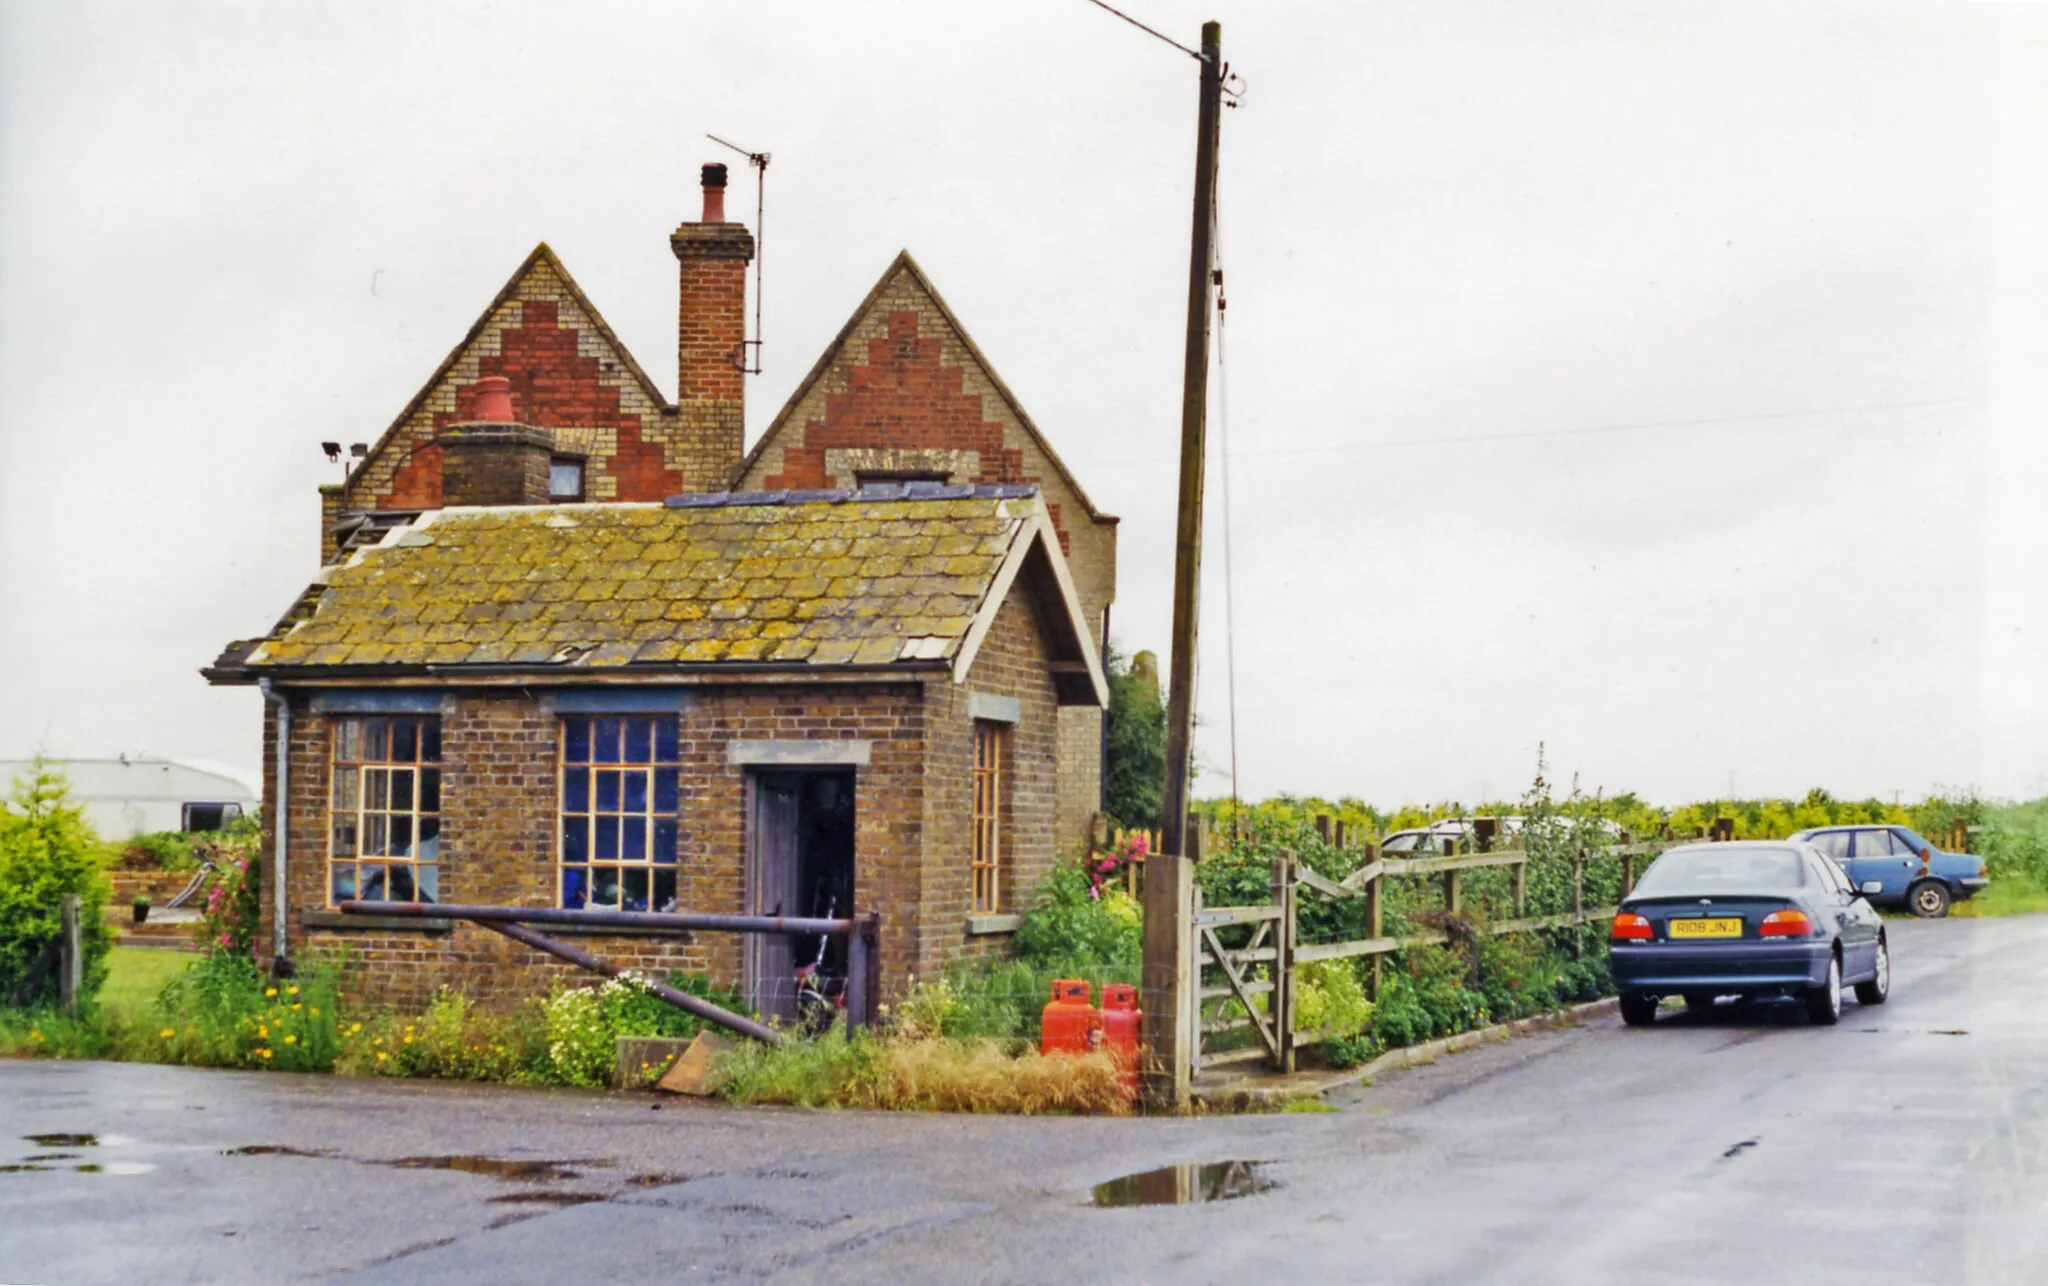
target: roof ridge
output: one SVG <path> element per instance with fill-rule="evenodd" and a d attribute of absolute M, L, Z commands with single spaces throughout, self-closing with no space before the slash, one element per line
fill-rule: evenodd
<path fill-rule="evenodd" d="M 850 489 L 829 489 L 685 493 L 669 497 L 662 503 L 671 509 L 684 509 L 822 503 L 982 499 L 1023 499 L 1038 495 L 1038 483 L 949 484 L 927 481 L 876 483 Z"/>

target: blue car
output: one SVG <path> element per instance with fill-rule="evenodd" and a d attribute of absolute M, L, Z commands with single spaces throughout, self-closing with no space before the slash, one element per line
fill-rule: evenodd
<path fill-rule="evenodd" d="M 1653 863 L 1619 907 L 1610 931 L 1609 963 L 1624 1021 L 1633 1027 L 1652 1023 L 1662 997 L 1681 996 L 1689 1010 L 1705 1010 L 1725 995 L 1756 999 L 1795 997 L 1803 1002 L 1811 1022 L 1828 1026 L 1840 1021 L 1844 985 L 1853 985 L 1860 1004 L 1881 1005 L 1888 997 L 1891 970 L 1884 922 L 1841 870 L 1809 844 L 1786 841 L 1696 843 L 1668 850 Z"/>
<path fill-rule="evenodd" d="M 1893 825 L 1815 827 L 1795 833 L 1789 840 L 1809 843 L 1844 869 L 1850 880 L 1875 904 L 1907 907 L 1917 916 L 1937 918 L 1947 915 L 1952 902 L 1968 899 L 1990 883 L 1981 857 L 1943 852 L 1908 827 Z"/>

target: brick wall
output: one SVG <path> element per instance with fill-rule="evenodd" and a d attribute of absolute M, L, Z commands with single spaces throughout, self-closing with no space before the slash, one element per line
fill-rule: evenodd
<path fill-rule="evenodd" d="M 678 903 L 695 911 L 743 912 L 747 769 L 728 763 L 728 743 L 736 740 L 855 739 L 871 741 L 871 763 L 856 773 L 856 902 L 882 915 L 881 959 L 886 980 L 907 975 L 919 953 L 920 874 L 926 692 L 915 682 L 890 684 L 744 685 L 700 689 L 681 723 L 682 799 Z M 556 906 L 558 719 L 547 696 L 513 692 L 455 694 L 442 700 L 442 803 L 440 897 L 445 902 Z M 422 1006 L 437 986 L 456 986 L 480 1002 L 502 1006 L 546 991 L 553 980 L 593 977 L 480 928 L 460 923 L 446 933 L 304 926 L 303 915 L 326 907 L 326 825 L 332 722 L 299 704 L 295 712 L 289 805 L 291 833 L 289 948 L 292 954 L 347 951 L 355 993 L 372 1004 Z M 723 933 L 660 938 L 576 935 L 572 940 L 607 958 L 657 973 L 676 968 L 708 971 L 724 982 L 740 980 L 741 938 Z M 270 751 L 275 724 L 266 722 L 266 802 L 274 798 Z"/>
<path fill-rule="evenodd" d="M 736 390 L 711 379 L 696 380 L 681 405 L 669 405 L 614 339 L 551 252 L 541 249 L 531 257 L 438 374 L 350 478 L 334 510 L 435 508 L 442 505 L 440 429 L 473 418 L 474 382 L 485 375 L 511 379 L 514 414 L 520 422 L 548 429 L 558 449 L 586 459 L 585 498 L 591 501 L 655 501 L 683 491 L 721 489 L 740 455 L 743 410 Z M 331 520 L 323 505 L 322 554 L 332 558 Z M 734 271 L 724 260 L 715 262 L 712 275 Z"/>
<path fill-rule="evenodd" d="M 941 674 L 920 683 L 744 684 L 698 689 L 681 725 L 680 905 L 707 912 L 743 912 L 748 770 L 728 762 L 731 741 L 857 739 L 871 742 L 870 764 L 856 771 L 855 905 L 882 916 L 881 959 L 885 990 L 961 958 L 1003 950 L 1006 937 L 967 933 L 971 888 L 972 691 L 1017 699 L 1020 709 L 1006 760 L 1000 909 L 1018 911 L 1057 857 L 1053 831 L 1059 750 L 1057 710 L 1041 632 L 1025 595 L 1018 589 L 1004 605 L 964 686 Z M 513 691 L 455 693 L 442 699 L 441 899 L 445 902 L 555 906 L 558 721 L 548 695 Z M 479 1002 L 502 1007 L 584 974 L 485 930 L 459 922 L 451 932 L 305 926 L 304 915 L 327 906 L 326 837 L 332 720 L 295 699 L 288 809 L 291 832 L 289 950 L 294 956 L 345 951 L 353 969 L 352 992 L 369 1003 L 418 1008 L 442 985 L 458 987 Z M 661 938 L 577 935 L 573 940 L 603 956 L 656 973 L 673 968 L 704 970 L 729 983 L 741 977 L 741 939 L 732 934 L 696 934 Z M 274 721 L 266 717 L 265 804 L 274 799 Z M 263 955 L 271 940 L 266 896 Z"/>
<path fill-rule="evenodd" d="M 926 835 L 922 890 L 926 934 L 916 970 L 932 973 L 959 959 L 1007 951 L 1008 935 L 969 934 L 968 920 L 972 899 L 972 773 L 974 745 L 971 693 L 1016 698 L 1021 718 L 1011 729 L 1003 768 L 999 911 L 1006 914 L 1026 910 L 1032 892 L 1061 855 L 1054 831 L 1059 762 L 1057 707 L 1042 630 L 1022 586 L 1013 587 L 985 640 L 964 686 L 944 680 L 931 684 L 931 720 L 924 811 Z"/>

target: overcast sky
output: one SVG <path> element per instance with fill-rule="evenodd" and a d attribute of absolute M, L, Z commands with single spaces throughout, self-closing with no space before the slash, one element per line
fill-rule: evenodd
<path fill-rule="evenodd" d="M 1224 122 L 1220 227 L 1228 299 L 1227 378 L 1214 384 L 1202 681 L 1204 794 L 1230 788 L 1222 483 L 1229 484 L 1241 788 L 1410 801 L 1519 793 L 1544 741 L 1555 774 L 1672 803 L 1724 793 L 2048 792 L 2048 55 L 2048 8 L 1968 3 L 1263 3 L 1130 0 L 1121 5 L 1191 44 L 1213 16 L 1247 92 Z M 900 247 L 910 249 L 1101 507 L 1123 517 L 1115 640 L 1166 651 L 1197 64 L 1082 0 L 993 3 L 11 3 L 0 20 L 0 755 L 150 753 L 258 766 L 260 697 L 197 677 L 225 641 L 264 632 L 316 569 L 321 440 L 374 441 L 538 240 L 549 242 L 659 385 L 674 392 L 675 223 L 697 217 L 697 164 L 727 156 L 707 131 L 768 152 L 765 371 L 748 389 L 751 442 Z M 737 170 L 731 209 L 753 211 L 752 178 Z"/>

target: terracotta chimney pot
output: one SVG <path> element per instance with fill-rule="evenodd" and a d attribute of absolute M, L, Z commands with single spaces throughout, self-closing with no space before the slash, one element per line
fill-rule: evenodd
<path fill-rule="evenodd" d="M 475 422 L 490 423 L 515 423 L 510 391 L 511 383 L 510 378 L 499 376 L 484 376 L 474 383 L 476 394 L 472 417 Z"/>
<path fill-rule="evenodd" d="M 703 191 L 703 211 L 701 223 L 712 224 L 726 222 L 723 203 L 727 179 L 727 166 L 717 163 L 702 165 L 701 176 Z"/>

